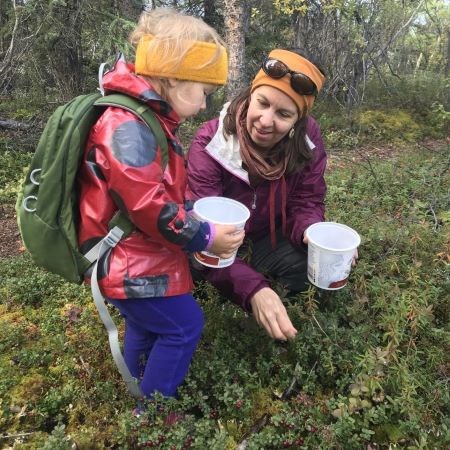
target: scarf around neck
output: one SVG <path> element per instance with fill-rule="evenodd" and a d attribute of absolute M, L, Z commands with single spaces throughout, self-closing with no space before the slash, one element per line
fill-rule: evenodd
<path fill-rule="evenodd" d="M 248 170 L 249 178 L 251 184 L 257 184 L 264 179 L 270 181 L 269 208 L 271 244 L 274 250 L 276 246 L 275 219 L 275 185 L 274 181 L 281 179 L 281 200 L 282 222 L 282 235 L 286 236 L 286 182 L 284 177 L 291 153 L 280 155 L 276 145 L 263 154 L 254 144 L 248 132 L 246 122 L 248 106 L 245 102 L 241 102 L 237 109 L 236 122 L 236 131 L 240 146 L 240 152 L 242 160 Z"/>

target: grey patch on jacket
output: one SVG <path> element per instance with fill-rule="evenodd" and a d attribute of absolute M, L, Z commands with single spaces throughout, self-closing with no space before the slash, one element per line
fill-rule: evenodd
<path fill-rule="evenodd" d="M 136 278 L 130 278 L 125 275 L 124 284 L 124 288 L 127 298 L 164 297 L 168 287 L 169 279 L 169 275 L 158 275 L 156 276 L 147 276 Z"/>

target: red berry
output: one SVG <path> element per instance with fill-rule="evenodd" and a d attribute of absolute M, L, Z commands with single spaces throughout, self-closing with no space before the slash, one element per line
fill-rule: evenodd
<path fill-rule="evenodd" d="M 243 404 L 243 400 L 237 400 L 235 404 L 236 408 L 238 408 L 238 409 L 242 407 Z"/>

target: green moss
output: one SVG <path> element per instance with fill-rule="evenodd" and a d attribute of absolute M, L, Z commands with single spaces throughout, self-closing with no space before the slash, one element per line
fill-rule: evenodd
<path fill-rule="evenodd" d="M 251 418 L 255 421 L 261 418 L 264 414 L 273 415 L 279 413 L 282 408 L 282 402 L 278 401 L 274 401 L 274 393 L 267 389 L 259 389 L 251 394 L 251 399 L 252 407 Z"/>
<path fill-rule="evenodd" d="M 36 402 L 43 394 L 48 386 L 46 377 L 34 370 L 22 377 L 20 384 L 13 389 L 11 394 L 12 400 L 15 404 L 24 405 L 32 404 Z"/>
<path fill-rule="evenodd" d="M 330 448 L 361 449 L 375 444 L 384 450 L 396 440 L 398 445 L 427 448 L 447 448 L 449 394 L 447 385 L 450 349 L 447 328 L 450 310 L 448 298 L 448 234 L 450 223 L 445 218 L 449 208 L 447 188 L 449 182 L 447 148 L 432 151 L 412 145 L 396 148 L 395 159 L 383 160 L 369 153 L 366 159 L 349 158 L 328 173 L 327 218 L 355 227 L 362 237 L 359 262 L 352 271 L 348 286 L 338 292 L 322 292 L 313 288 L 286 305 L 299 334 L 293 342 L 281 344 L 270 339 L 255 323 L 254 318 L 231 304 L 206 283 L 199 284 L 195 292 L 207 318 L 204 333 L 177 401 L 158 399 L 138 418 L 130 415 L 136 401 L 128 396 L 110 354 L 107 337 L 86 287 L 71 285 L 35 267 L 26 255 L 0 261 L 1 286 L 0 291 L 0 427 L 11 435 L 30 432 L 19 444 L 14 437 L 1 441 L 5 446 L 28 449 L 91 448 L 136 449 L 138 444 L 158 444 L 160 449 L 183 448 L 190 441 L 192 449 L 232 450 L 247 436 L 247 450 L 278 449 L 290 443 L 292 448 L 326 449 Z M 169 429 L 163 424 L 168 411 L 182 412 L 185 418 Z M 250 432 L 263 414 L 270 417 L 260 431 Z M 124 324 L 115 310 L 113 315 L 122 334 Z M 282 401 L 279 397 L 292 385 L 291 395 Z M 377 124 L 382 119 L 367 114 Z"/>
<path fill-rule="evenodd" d="M 416 142 L 421 136 L 421 131 L 419 126 L 408 112 L 396 109 L 398 110 L 380 111 L 382 110 L 370 110 L 359 113 L 357 118 L 361 128 L 362 133 L 376 141 L 395 142 Z"/>

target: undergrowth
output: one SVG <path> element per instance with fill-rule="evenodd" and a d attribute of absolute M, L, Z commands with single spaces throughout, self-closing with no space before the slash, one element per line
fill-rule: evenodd
<path fill-rule="evenodd" d="M 0 413 L 1 445 L 18 449 L 131 449 L 149 447 L 164 449 L 337 449 L 441 449 L 450 447 L 450 358 L 449 301 L 450 225 L 448 148 L 432 151 L 413 145 L 398 150 L 388 161 L 346 152 L 339 165 L 328 172 L 327 219 L 348 224 L 362 235 L 358 264 L 351 273 L 349 285 L 340 291 L 324 292 L 312 287 L 287 303 L 289 314 L 299 332 L 294 342 L 282 343 L 271 340 L 252 318 L 225 300 L 209 284 L 198 284 L 195 290 L 207 318 L 204 334 L 178 401 L 157 399 L 137 418 L 130 413 L 136 404 L 127 394 L 110 355 L 106 333 L 99 319 L 87 288 L 63 283 L 60 279 L 35 267 L 26 255 L 0 260 Z M 184 415 L 170 427 L 164 422 L 170 410 Z"/>

